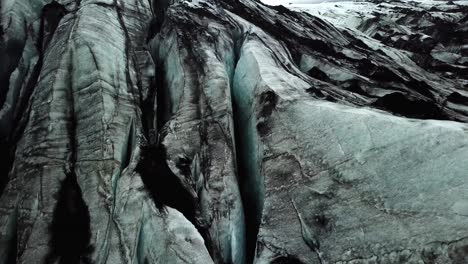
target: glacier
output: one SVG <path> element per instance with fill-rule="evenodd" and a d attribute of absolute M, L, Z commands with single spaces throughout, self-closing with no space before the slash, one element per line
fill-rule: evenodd
<path fill-rule="evenodd" d="M 467 1 L 381 1 L 342 2 L 273 6 L 253 0 L 173 0 L 169 1 L 115 0 L 1 0 L 0 63 L 0 144 L 0 263 L 201 263 L 464 263 L 468 261 L 468 198 L 465 191 L 468 187 L 468 99 L 466 76 Z M 453 33 L 453 39 L 443 32 L 449 28 Z"/>

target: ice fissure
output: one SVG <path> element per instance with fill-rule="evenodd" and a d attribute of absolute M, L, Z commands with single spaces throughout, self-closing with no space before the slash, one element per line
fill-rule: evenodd
<path fill-rule="evenodd" d="M 434 70 L 435 62 L 420 63 L 398 47 L 332 24 L 316 16 L 249 0 L 155 0 L 36 0 L 27 2 L 1 0 L 1 56 L 0 83 L 7 85 L 0 92 L 1 141 L 9 146 L 0 150 L 4 159 L 0 174 L 0 263 L 236 263 L 419 263 L 465 263 L 467 254 L 466 225 L 467 204 L 465 192 L 468 151 L 468 103 L 462 76 L 451 79 Z M 445 43 L 443 34 L 435 34 L 441 45 L 465 45 L 463 37 Z M 449 60 L 446 53 L 437 56 Z"/>
<path fill-rule="evenodd" d="M 88 209 L 82 197 L 81 189 L 76 181 L 76 176 L 74 172 L 70 172 L 66 177 L 62 183 L 50 230 L 51 234 L 51 239 L 50 243 L 52 248 L 52 252 L 50 252 L 46 259 L 46 263 L 52 263 L 56 262 L 65 264 L 66 263 L 90 263 L 89 256 L 93 248 L 90 244 L 90 240 L 91 232 L 89 224 L 90 219 Z"/>

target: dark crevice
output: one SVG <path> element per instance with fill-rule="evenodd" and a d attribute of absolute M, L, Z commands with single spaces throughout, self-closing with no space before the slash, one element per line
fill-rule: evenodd
<path fill-rule="evenodd" d="M 147 33 L 146 42 L 148 42 L 156 36 L 160 31 L 163 21 L 161 17 L 153 17 L 150 21 L 148 25 Z"/>
<path fill-rule="evenodd" d="M 167 8 L 175 1 L 173 0 L 153 0 L 153 9 L 154 7 L 156 17 L 160 17 L 162 22 L 165 19 L 166 13 Z"/>
<path fill-rule="evenodd" d="M 321 70 L 317 67 L 316 66 L 307 71 L 307 75 L 308 75 L 313 78 L 323 81 L 328 82 L 332 82 L 326 73 Z"/>
<path fill-rule="evenodd" d="M 55 1 L 54 1 L 44 7 L 42 14 L 42 23 L 43 23 L 41 32 L 42 32 L 43 36 L 42 49 L 43 52 L 50 42 L 56 29 L 58 26 L 61 19 L 66 15 L 67 11 L 65 7 Z"/>
<path fill-rule="evenodd" d="M 409 90 L 413 90 L 431 100 L 434 100 L 434 96 L 431 92 L 432 88 L 424 81 L 413 79 L 409 80 L 411 81 L 406 82 L 406 84 Z"/>
<path fill-rule="evenodd" d="M 16 264 L 17 262 L 17 234 L 16 227 L 15 229 L 15 233 L 11 241 L 10 242 L 10 248 L 8 252 L 8 256 L 6 262 L 6 264 Z"/>
<path fill-rule="evenodd" d="M 450 120 L 450 117 L 445 114 L 440 106 L 431 101 L 414 98 L 408 95 L 405 95 L 401 93 L 395 92 L 386 95 L 378 99 L 373 104 L 373 106 L 390 112 L 399 115 L 410 118 L 429 119 Z"/>
<path fill-rule="evenodd" d="M 3 162 L 0 162 L 0 197 L 1 197 L 6 186 L 9 180 L 9 173 L 12 167 L 14 161 L 14 157 L 15 145 L 11 144 L 6 138 L 0 138 L 0 146 L 2 146 L 0 149 L 0 158 Z"/>
<path fill-rule="evenodd" d="M 133 150 L 134 145 L 135 141 L 135 128 L 133 120 L 132 122 L 127 135 L 127 139 L 123 155 L 122 160 L 121 171 L 128 167 L 131 161 Z"/>
<path fill-rule="evenodd" d="M 46 264 L 58 263 L 61 264 L 88 264 L 92 263 L 90 258 L 93 248 L 90 244 L 91 235 L 90 224 L 90 217 L 88 209 L 83 199 L 81 190 L 77 182 L 75 172 L 69 172 L 63 181 L 58 196 L 58 201 L 55 208 L 52 223 L 50 228 L 51 236 L 50 246 L 52 250 L 46 258 Z"/>
<path fill-rule="evenodd" d="M 22 52 L 24 50 L 25 42 L 19 40 L 13 39 L 6 42 L 3 41 L 3 35 L 0 44 L 0 61 L 2 62 L 0 65 L 0 110 L 3 106 L 5 101 L 8 93 L 10 77 L 13 72 L 17 67 L 21 58 Z"/>
<path fill-rule="evenodd" d="M 166 74 L 163 64 L 159 62 L 156 68 L 156 74 L 157 72 L 156 78 L 157 110 L 156 114 L 157 124 L 157 130 L 159 131 L 170 118 L 171 114 L 171 101 L 165 78 Z"/>
<path fill-rule="evenodd" d="M 448 101 L 451 102 L 459 104 L 468 105 L 468 97 L 460 94 L 461 93 L 456 92 L 452 92 L 447 98 Z"/>
<path fill-rule="evenodd" d="M 166 160 L 166 154 L 164 148 L 160 145 L 147 145 L 141 147 L 140 159 L 136 168 L 136 170 L 141 176 L 144 183 L 156 206 L 161 212 L 164 212 L 164 206 L 169 206 L 178 210 L 192 223 L 196 223 L 196 209 L 197 205 L 192 196 L 183 186 L 179 179 L 176 177 L 168 166 Z"/>

